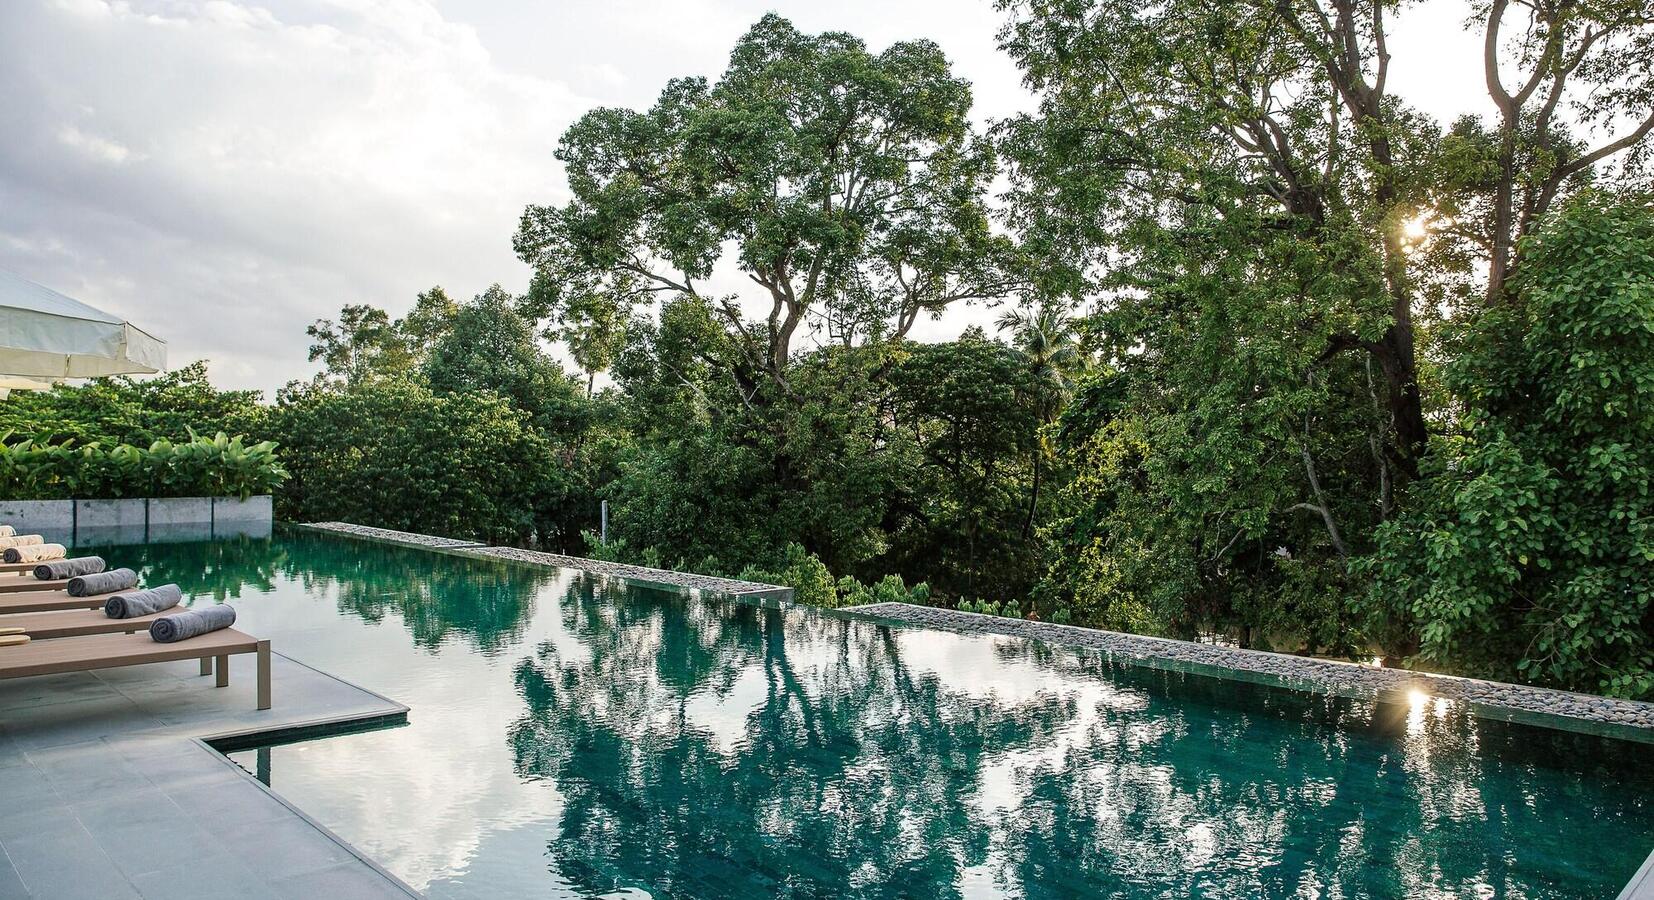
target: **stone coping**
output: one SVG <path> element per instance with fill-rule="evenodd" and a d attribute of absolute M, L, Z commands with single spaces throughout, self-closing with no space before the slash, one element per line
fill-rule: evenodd
<path fill-rule="evenodd" d="M 421 548 L 464 551 L 466 554 L 558 568 L 579 570 L 601 576 L 621 579 L 638 585 L 681 590 L 692 590 L 729 595 L 745 599 L 783 602 L 792 600 L 794 590 L 784 586 L 639 566 L 511 547 L 491 546 L 483 543 L 339 522 L 321 522 L 295 526 L 301 528 Z"/>
<path fill-rule="evenodd" d="M 468 548 L 467 554 L 567 569 L 576 569 L 645 586 L 692 590 L 728 595 L 748 600 L 791 601 L 794 592 L 792 588 L 776 585 L 666 570 L 516 548 L 491 546 Z"/>
<path fill-rule="evenodd" d="M 1654 851 L 1650 855 L 1618 896 L 1617 900 L 1654 900 Z"/>
<path fill-rule="evenodd" d="M 1466 703 L 1477 714 L 1486 717 L 1654 744 L 1654 704 L 1542 688 L 1344 662 L 979 614 L 903 603 L 880 603 L 847 608 L 843 612 L 888 623 L 938 628 L 964 633 L 1004 635 L 1063 645 L 1098 649 L 1142 664 L 1367 700 L 1404 701 L 1415 692 Z"/>
<path fill-rule="evenodd" d="M 341 522 L 320 522 L 296 525 L 296 527 L 408 546 L 435 549 L 473 548 L 486 546 L 480 542 L 386 529 Z"/>

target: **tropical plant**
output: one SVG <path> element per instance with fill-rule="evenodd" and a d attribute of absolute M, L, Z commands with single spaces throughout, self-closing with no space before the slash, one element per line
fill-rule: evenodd
<path fill-rule="evenodd" d="M 210 434 L 220 430 L 263 437 L 265 407 L 261 406 L 259 391 L 221 391 L 210 384 L 205 361 L 196 361 L 166 374 L 142 380 L 122 376 L 94 379 L 78 385 L 60 384 L 47 391 L 13 391 L 0 405 L 0 431 L 10 431 L 9 441 L 29 440 L 41 444 L 128 444 L 145 447 L 160 439 L 181 440 L 193 432 Z"/>
<path fill-rule="evenodd" d="M 560 548 L 578 544 L 581 524 L 567 505 L 571 456 L 533 428 L 528 415 L 500 396 L 484 390 L 439 394 L 415 382 L 384 378 L 344 391 L 305 386 L 287 391 L 271 416 L 273 429 L 282 438 L 281 457 L 294 476 L 277 498 L 278 516 L 295 521 L 343 520 L 392 528 L 503 542 L 538 542 Z"/>
<path fill-rule="evenodd" d="M 0 441 L 0 498 L 12 500 L 113 499 L 153 497 L 238 496 L 269 493 L 288 477 L 270 440 L 248 446 L 241 435 L 231 438 L 221 432 L 212 438 L 195 437 L 178 443 L 160 439 L 145 449 L 124 443 L 106 448 L 96 442 L 84 445 Z"/>

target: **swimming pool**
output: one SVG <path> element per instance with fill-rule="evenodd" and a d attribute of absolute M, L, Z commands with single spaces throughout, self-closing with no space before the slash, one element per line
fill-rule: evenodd
<path fill-rule="evenodd" d="M 800 608 L 780 609 L 605 583 L 581 574 L 280 529 L 274 538 L 108 548 L 110 559 L 144 568 L 147 582 L 176 580 L 200 602 L 233 601 L 244 629 L 274 640 L 276 650 L 409 705 L 407 726 L 231 753 L 293 803 L 431 897 L 1370 897 L 1613 897 L 1654 845 L 1654 783 L 1647 746 L 1479 719 L 1448 703 L 1374 704 L 1119 664 L 1098 653 L 1009 638 L 894 627 Z"/>

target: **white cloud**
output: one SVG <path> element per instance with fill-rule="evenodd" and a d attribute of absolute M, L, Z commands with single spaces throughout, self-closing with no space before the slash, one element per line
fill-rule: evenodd
<path fill-rule="evenodd" d="M 936 40 L 975 89 L 978 120 L 1007 116 L 1030 105 L 1015 65 L 994 44 L 1002 18 L 990 2 L 853 0 L 830 5 L 804 0 L 565 0 L 556 4 L 500 0 L 5 0 L 0 7 L 0 194 L 0 266 L 125 315 L 169 339 L 175 364 L 207 356 L 226 385 L 272 388 L 307 373 L 305 325 L 347 303 L 369 302 L 400 313 L 418 291 L 438 283 L 463 296 L 497 281 L 521 290 L 528 276 L 508 246 L 524 204 L 555 202 L 565 194 L 553 150 L 567 125 L 592 105 L 648 106 L 668 78 L 689 73 L 717 77 L 734 40 L 770 8 L 809 31 L 848 30 L 877 48 L 919 36 Z M 1428 4 L 1396 18 L 1392 83 L 1408 100 L 1443 118 L 1484 106 L 1473 37 L 1460 30 L 1463 4 Z M 946 338 L 993 313 L 978 309 L 919 324 L 921 338 Z"/>
<path fill-rule="evenodd" d="M 65 146 L 84 153 L 92 159 L 113 164 L 125 163 L 131 155 L 131 150 L 121 143 L 84 132 L 73 124 L 66 124 L 59 129 L 57 135 L 59 142 Z"/>
<path fill-rule="evenodd" d="M 561 130 L 589 104 L 555 79 L 506 72 L 496 64 L 471 27 L 449 21 L 423 0 L 341 0 L 254 5 L 225 2 L 121 2 L 24 0 L 0 8 L 0 86 L 13 101 L 0 108 L 0 127 L 9 135 L 0 156 L 0 266 L 121 313 L 169 339 L 175 364 L 206 355 L 224 382 L 270 388 L 306 372 L 304 325 L 352 301 L 404 308 L 416 292 L 437 282 L 463 294 L 524 275 L 510 252 L 509 237 L 524 203 L 557 198 L 561 182 L 550 153 Z"/>

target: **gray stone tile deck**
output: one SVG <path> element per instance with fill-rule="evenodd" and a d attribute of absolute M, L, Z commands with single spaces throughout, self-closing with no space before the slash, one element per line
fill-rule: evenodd
<path fill-rule="evenodd" d="M 277 654 L 273 657 L 273 710 L 255 711 L 253 656 L 232 657 L 230 687 L 217 690 L 195 661 L 0 681 L 0 897 L 78 898 L 211 897 L 407 898 L 418 895 L 206 745 L 201 738 L 401 716 L 405 707 Z"/>
<path fill-rule="evenodd" d="M 1654 900 L 1654 853 L 1651 854 L 1619 895 L 1618 900 Z"/>

